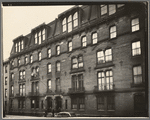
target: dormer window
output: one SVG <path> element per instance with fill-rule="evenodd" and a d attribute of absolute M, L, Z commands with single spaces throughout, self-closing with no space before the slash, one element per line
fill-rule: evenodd
<path fill-rule="evenodd" d="M 67 31 L 66 30 L 66 18 L 64 18 L 62 24 L 63 28 L 63 32 Z"/>
<path fill-rule="evenodd" d="M 43 29 L 42 34 L 42 39 L 44 42 L 45 38 L 45 29 Z"/>
<path fill-rule="evenodd" d="M 38 36 L 39 40 L 39 44 L 41 44 L 41 31 L 39 31 Z"/>
<path fill-rule="evenodd" d="M 71 14 L 68 18 L 68 32 L 71 32 L 72 30 L 72 18 Z"/>
<path fill-rule="evenodd" d="M 73 16 L 73 27 L 79 26 L 78 25 L 78 13 L 76 12 Z"/>
<path fill-rule="evenodd" d="M 41 30 L 36 33 L 35 32 L 34 39 L 34 43 L 37 44 L 41 44 L 43 40 L 44 41 L 46 38 L 45 33 L 45 29 L 44 29 L 42 30 Z"/>
<path fill-rule="evenodd" d="M 68 18 L 64 18 L 62 22 L 62 31 L 65 32 L 66 31 L 71 32 L 73 28 L 74 28 L 78 26 L 78 12 L 76 12 L 72 15 L 69 15 Z"/>
<path fill-rule="evenodd" d="M 15 42 L 15 52 L 20 52 L 23 48 L 24 50 L 24 41 L 22 40 Z"/>

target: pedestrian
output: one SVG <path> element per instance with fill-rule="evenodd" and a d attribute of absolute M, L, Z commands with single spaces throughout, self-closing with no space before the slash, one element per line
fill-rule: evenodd
<path fill-rule="evenodd" d="M 54 117 L 54 112 L 55 112 L 53 108 L 52 113 L 52 117 Z"/>

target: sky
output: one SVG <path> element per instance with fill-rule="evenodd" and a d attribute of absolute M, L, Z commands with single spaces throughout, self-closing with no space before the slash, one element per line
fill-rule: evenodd
<path fill-rule="evenodd" d="M 12 48 L 13 43 L 13 39 L 14 39 L 21 35 L 25 35 L 24 36 L 30 33 L 32 29 L 41 24 L 45 22 L 45 24 L 47 24 L 54 20 L 56 19 L 54 18 L 58 18 L 58 14 L 59 14 L 74 6 L 72 5 L 68 5 L 66 6 L 16 6 L 3 6 L 2 9 L 3 14 L 2 17 L 3 17 L 2 22 L 3 27 L 2 31 L 3 37 L 2 39 L 3 43 L 3 59 L 4 61 L 8 58 L 10 57 L 10 53 Z"/>

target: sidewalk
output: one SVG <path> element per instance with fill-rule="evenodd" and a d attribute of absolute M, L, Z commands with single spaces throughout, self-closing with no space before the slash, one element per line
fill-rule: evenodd
<path fill-rule="evenodd" d="M 12 115 L 5 115 L 7 116 L 2 119 L 49 119 L 50 117 L 42 117 L 30 116 L 26 116 Z M 53 117 L 51 117 L 51 118 L 52 118 Z"/>

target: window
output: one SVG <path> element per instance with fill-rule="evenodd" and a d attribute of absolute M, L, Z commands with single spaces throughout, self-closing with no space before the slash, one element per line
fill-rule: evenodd
<path fill-rule="evenodd" d="M 56 81 L 56 91 L 58 91 L 59 93 L 60 89 L 60 78 L 57 78 Z"/>
<path fill-rule="evenodd" d="M 21 72 L 20 70 L 19 75 L 20 80 L 22 80 L 23 76 L 22 78 L 22 70 Z"/>
<path fill-rule="evenodd" d="M 141 55 L 141 48 L 140 41 L 135 41 L 137 42 L 133 42 L 132 45 L 132 56 Z"/>
<path fill-rule="evenodd" d="M 11 95 L 15 94 L 14 93 L 14 88 L 15 87 L 11 86 Z"/>
<path fill-rule="evenodd" d="M 18 44 L 18 52 L 20 52 L 20 41 Z"/>
<path fill-rule="evenodd" d="M 34 108 L 35 104 L 35 100 L 32 99 L 31 102 L 31 108 Z"/>
<path fill-rule="evenodd" d="M 97 43 L 97 33 L 93 33 L 92 36 L 92 43 L 95 44 Z"/>
<path fill-rule="evenodd" d="M 56 46 L 56 54 L 59 55 L 60 55 L 60 46 L 58 46 L 60 45 Z"/>
<path fill-rule="evenodd" d="M 112 90 L 113 88 L 113 75 L 112 70 L 109 70 L 104 72 L 102 71 L 98 72 L 98 90 Z"/>
<path fill-rule="evenodd" d="M 118 9 L 119 8 L 124 6 L 126 4 L 117 4 Z"/>
<path fill-rule="evenodd" d="M 115 107 L 114 96 L 111 96 L 107 95 L 109 96 L 98 96 L 97 99 L 97 109 L 101 111 L 106 111 L 107 109 L 107 111 L 111 110 L 115 110 Z"/>
<path fill-rule="evenodd" d="M 83 56 L 79 55 L 78 57 L 73 57 L 72 60 L 72 69 L 81 68 L 83 67 Z"/>
<path fill-rule="evenodd" d="M 33 56 L 31 54 L 30 59 L 30 63 L 34 62 L 33 61 Z"/>
<path fill-rule="evenodd" d="M 72 31 L 72 17 L 71 14 L 68 18 L 68 32 Z"/>
<path fill-rule="evenodd" d="M 7 73 L 7 64 L 5 67 L 5 73 Z"/>
<path fill-rule="evenodd" d="M 48 58 L 52 57 L 51 56 L 51 49 L 48 49 L 47 53 L 48 51 Z"/>
<path fill-rule="evenodd" d="M 5 99 L 7 96 L 7 89 L 5 89 Z"/>
<path fill-rule="evenodd" d="M 22 103 L 22 108 L 25 108 L 25 100 L 23 100 Z"/>
<path fill-rule="evenodd" d="M 38 55 L 38 59 L 40 62 L 41 58 L 41 52 L 39 52 Z"/>
<path fill-rule="evenodd" d="M 48 80 L 47 86 L 48 90 L 51 90 L 51 80 Z"/>
<path fill-rule="evenodd" d="M 22 85 L 20 83 L 19 88 L 19 93 L 21 97 L 22 95 Z"/>
<path fill-rule="evenodd" d="M 134 80 L 134 84 L 137 84 L 142 83 L 142 69 L 140 65 L 138 66 L 133 67 L 133 74 Z"/>
<path fill-rule="evenodd" d="M 56 72 L 60 72 L 60 62 L 56 62 Z"/>
<path fill-rule="evenodd" d="M 8 81 L 7 77 L 5 77 L 5 85 L 7 85 L 7 81 Z"/>
<path fill-rule="evenodd" d="M 42 34 L 42 39 L 44 42 L 45 38 L 45 29 L 43 29 Z"/>
<path fill-rule="evenodd" d="M 62 23 L 63 31 L 64 33 L 66 30 L 66 18 L 64 18 Z"/>
<path fill-rule="evenodd" d="M 72 41 L 68 42 L 68 48 L 69 52 L 72 51 Z"/>
<path fill-rule="evenodd" d="M 23 70 L 22 74 L 22 78 L 25 79 L 25 70 Z"/>
<path fill-rule="evenodd" d="M 79 109 L 84 109 L 85 105 L 84 107 L 85 101 L 84 97 L 80 97 L 82 98 L 79 98 Z"/>
<path fill-rule="evenodd" d="M 11 64 L 12 67 L 14 67 L 14 61 L 12 61 Z"/>
<path fill-rule="evenodd" d="M 51 73 L 51 64 L 48 64 L 47 69 L 48 69 L 48 73 Z"/>
<path fill-rule="evenodd" d="M 20 64 L 20 58 L 18 61 L 18 67 Z"/>
<path fill-rule="evenodd" d="M 74 91 L 79 90 L 80 91 L 81 90 L 82 92 L 84 84 L 83 83 L 83 74 L 78 74 L 80 75 L 73 75 L 72 78 L 72 88 Z"/>
<path fill-rule="evenodd" d="M 103 5 L 99 6 L 101 7 L 101 15 L 103 15 L 107 13 L 107 5 Z"/>
<path fill-rule="evenodd" d="M 104 51 L 98 51 L 97 54 L 97 64 L 105 63 L 108 62 L 112 61 L 112 50 L 111 49 L 107 49 Z"/>
<path fill-rule="evenodd" d="M 139 18 L 134 18 L 136 19 L 132 19 L 131 23 L 132 27 L 132 32 L 138 31 L 139 29 Z"/>
<path fill-rule="evenodd" d="M 65 109 L 68 109 L 68 102 L 69 101 L 65 100 Z"/>
<path fill-rule="evenodd" d="M 23 39 L 21 42 L 21 51 L 23 48 Z"/>
<path fill-rule="evenodd" d="M 22 101 L 20 100 L 18 100 L 18 108 L 21 108 L 22 106 Z"/>
<path fill-rule="evenodd" d="M 34 67 L 30 70 L 32 70 L 31 75 L 32 78 L 38 78 L 39 76 L 39 67 L 34 68 Z"/>
<path fill-rule="evenodd" d="M 38 41 L 40 45 L 41 43 L 41 31 L 39 31 L 38 36 L 38 40 L 40 41 Z"/>
<path fill-rule="evenodd" d="M 98 97 L 97 99 L 97 103 L 98 107 L 97 105 L 99 111 L 100 110 L 104 110 L 104 97 L 102 96 L 103 97 Z"/>
<path fill-rule="evenodd" d="M 83 110 L 85 109 L 85 98 L 83 97 L 73 97 L 75 98 L 71 98 L 71 103 L 72 109 L 78 110 L 76 109 Z"/>
<path fill-rule="evenodd" d="M 27 62 L 28 58 L 26 56 L 25 58 L 25 64 L 27 64 Z"/>
<path fill-rule="evenodd" d="M 11 73 L 11 80 L 14 80 L 14 73 Z"/>
<path fill-rule="evenodd" d="M 10 107 L 12 110 L 13 106 L 13 100 L 11 98 L 10 103 Z"/>
<path fill-rule="evenodd" d="M 36 103 L 36 108 L 39 108 L 39 100 L 37 98 Z"/>
<path fill-rule="evenodd" d="M 116 11 L 116 6 L 114 5 L 109 5 L 109 15 L 111 15 L 115 13 Z"/>
<path fill-rule="evenodd" d="M 18 46 L 16 42 L 15 44 L 15 52 L 18 52 L 17 49 L 18 51 L 17 46 Z"/>
<path fill-rule="evenodd" d="M 37 44 L 37 40 L 38 42 L 37 37 L 37 32 L 34 37 L 35 43 L 36 44 Z"/>
<path fill-rule="evenodd" d="M 37 80 L 36 82 L 32 82 L 32 86 L 31 87 L 32 93 L 34 93 L 34 95 L 38 95 L 39 89 L 39 85 L 38 87 L 39 82 Z"/>
<path fill-rule="evenodd" d="M 86 47 L 87 46 L 86 37 L 85 35 L 84 38 L 83 36 L 81 42 L 82 40 L 82 47 Z"/>
<path fill-rule="evenodd" d="M 78 13 L 76 13 L 78 12 L 74 13 L 73 18 L 73 27 L 79 26 L 78 25 Z"/>
<path fill-rule="evenodd" d="M 73 98 L 72 100 L 71 98 L 72 108 L 73 109 L 77 109 L 77 98 Z"/>
<path fill-rule="evenodd" d="M 114 102 L 114 96 L 108 96 L 107 99 L 107 110 L 114 110 L 115 109 Z"/>
<path fill-rule="evenodd" d="M 115 38 L 117 35 L 116 26 L 112 26 L 110 29 L 110 39 Z"/>

